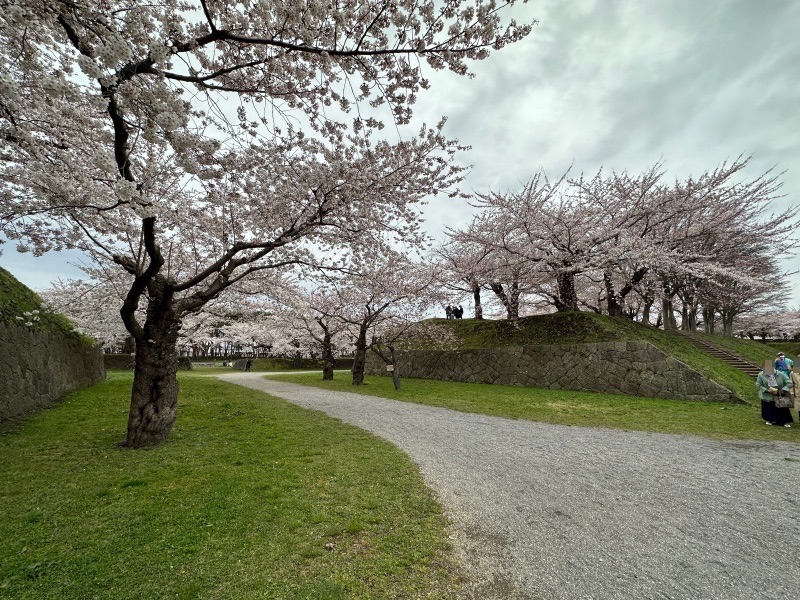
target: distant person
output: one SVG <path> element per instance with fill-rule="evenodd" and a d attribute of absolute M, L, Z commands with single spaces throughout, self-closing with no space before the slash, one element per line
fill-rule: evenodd
<path fill-rule="evenodd" d="M 784 355 L 786 353 L 779 352 L 775 362 L 775 368 L 778 369 L 779 360 L 782 360 L 786 367 L 786 370 L 782 369 L 789 377 L 792 383 L 792 396 L 795 400 L 795 408 L 800 412 L 800 374 L 794 371 L 793 366 L 793 361 Z"/>
<path fill-rule="evenodd" d="M 446 315 L 446 319 L 448 320 L 453 319 L 454 313 L 453 315 L 453 310 L 452 306 L 448 304 L 445 309 Z"/>
<path fill-rule="evenodd" d="M 456 319 L 462 319 L 463 315 L 463 307 L 459 304 L 458 307 L 453 309 L 454 315 Z"/>
<path fill-rule="evenodd" d="M 250 359 L 247 359 L 245 365 L 245 371 L 248 372 L 251 370 L 252 363 Z"/>
<path fill-rule="evenodd" d="M 795 408 L 798 412 L 798 418 L 800 421 L 800 375 L 796 372 L 792 371 L 790 377 L 792 384 L 792 392 L 795 404 Z"/>
<path fill-rule="evenodd" d="M 793 361 L 786 358 L 785 353 L 779 352 L 776 356 L 776 358 L 773 364 L 775 369 L 781 371 L 789 377 L 793 368 Z"/>
<path fill-rule="evenodd" d="M 766 359 L 763 370 L 757 375 L 756 384 L 761 402 L 761 415 L 767 425 L 782 425 L 787 428 L 791 426 L 793 419 L 789 408 L 776 406 L 776 397 L 792 394 L 792 382 L 784 372 L 776 369 L 772 361 Z"/>

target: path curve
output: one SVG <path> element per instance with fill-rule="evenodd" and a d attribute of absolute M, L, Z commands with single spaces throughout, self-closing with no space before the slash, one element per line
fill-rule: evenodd
<path fill-rule="evenodd" d="M 554 425 L 485 416 L 343 392 L 334 392 L 266 379 L 261 373 L 221 375 L 223 380 L 263 391 L 307 408 L 319 410 L 393 442 L 418 463 L 427 484 L 436 491 L 451 523 L 453 542 L 470 576 L 465 592 L 468 598 L 567 600 L 649 599 L 790 600 L 800 597 L 800 444 L 747 441 L 720 442 L 696 437 Z"/>

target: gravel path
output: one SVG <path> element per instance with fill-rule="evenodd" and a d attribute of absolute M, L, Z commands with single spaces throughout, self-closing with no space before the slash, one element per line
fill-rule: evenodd
<path fill-rule="evenodd" d="M 800 445 L 788 443 L 711 441 L 695 437 L 561 426 L 490 417 L 341 392 L 332 392 L 264 379 L 261 373 L 222 375 L 224 380 L 267 392 L 308 408 L 319 410 L 392 441 L 418 463 L 428 485 L 436 491 L 452 525 L 451 536 L 469 574 L 466 597 L 484 600 L 495 599 L 647 599 L 794 600 L 800 597 Z"/>

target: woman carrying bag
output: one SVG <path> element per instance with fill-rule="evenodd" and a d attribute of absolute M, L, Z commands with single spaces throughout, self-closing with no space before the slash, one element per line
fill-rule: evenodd
<path fill-rule="evenodd" d="M 761 401 L 761 413 L 766 425 L 782 425 L 788 428 L 793 421 L 789 406 L 793 405 L 792 394 L 792 382 L 786 374 L 781 371 L 775 369 L 772 360 L 766 360 L 762 371 L 757 376 L 756 383 Z"/>

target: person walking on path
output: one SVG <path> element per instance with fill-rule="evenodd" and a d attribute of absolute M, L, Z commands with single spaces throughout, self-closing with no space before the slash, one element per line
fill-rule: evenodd
<path fill-rule="evenodd" d="M 793 419 L 789 408 L 776 406 L 776 397 L 791 394 L 792 383 L 786 373 L 781 370 L 774 368 L 774 364 L 766 359 L 763 370 L 756 377 L 756 384 L 761 402 L 761 415 L 767 425 L 782 425 L 787 428 L 791 426 Z"/>
<path fill-rule="evenodd" d="M 250 359 L 247 359 L 245 365 L 245 371 L 248 372 L 251 370 L 252 363 Z"/>

